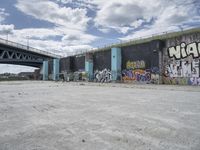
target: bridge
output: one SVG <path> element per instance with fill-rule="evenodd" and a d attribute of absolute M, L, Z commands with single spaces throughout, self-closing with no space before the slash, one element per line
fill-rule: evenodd
<path fill-rule="evenodd" d="M 0 38 L 0 64 L 12 64 L 28 66 L 35 67 L 41 67 L 43 63 L 43 61 L 48 60 L 50 60 L 56 58 L 60 58 L 60 56 L 58 55 L 53 54 L 49 52 L 44 51 L 31 47 L 30 46 L 17 43 Z"/>

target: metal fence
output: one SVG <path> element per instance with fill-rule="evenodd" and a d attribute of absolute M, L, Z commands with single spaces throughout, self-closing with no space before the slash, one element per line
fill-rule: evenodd
<path fill-rule="evenodd" d="M 171 35 L 169 34 L 173 34 L 180 33 L 180 34 L 188 30 L 189 32 L 189 30 L 193 30 L 197 31 L 196 30 L 200 31 L 200 28 L 197 28 L 191 29 L 188 28 L 184 30 L 183 29 L 175 30 L 170 30 L 162 32 L 157 33 L 144 36 L 138 37 L 128 40 L 119 40 L 118 42 L 114 43 L 106 44 L 108 45 L 99 46 L 96 48 L 87 49 L 78 51 L 77 52 L 73 52 L 67 56 L 81 55 L 85 54 L 83 53 L 94 52 L 103 50 L 107 50 L 111 48 L 116 46 L 120 47 L 130 44 L 130 43 L 133 44 L 146 39 L 146 40 L 152 38 L 153 40 L 154 36 L 156 38 L 169 38 L 167 37 Z"/>

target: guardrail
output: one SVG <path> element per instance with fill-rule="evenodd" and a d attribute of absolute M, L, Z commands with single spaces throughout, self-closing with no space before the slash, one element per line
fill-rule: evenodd
<path fill-rule="evenodd" d="M 61 58 L 61 56 L 59 55 L 53 54 L 49 52 L 41 50 L 31 47 L 30 46 L 21 44 L 11 41 L 0 38 L 0 43 L 5 44 L 9 46 L 11 46 L 22 49 L 24 50 L 33 52 L 48 56 L 52 57 Z"/>
<path fill-rule="evenodd" d="M 175 30 L 170 30 L 158 33 L 148 35 L 135 38 L 128 40 L 119 40 L 118 42 L 105 45 L 101 46 L 96 47 L 98 48 L 84 49 L 80 50 L 76 52 L 68 52 L 67 56 L 64 57 L 80 55 L 82 55 L 89 52 L 93 52 L 110 49 L 111 48 L 116 46 L 120 47 L 125 46 L 129 44 L 133 44 L 143 40 L 145 40 L 156 37 L 163 38 L 163 37 L 165 38 L 169 37 L 167 35 L 178 33 L 181 33 L 186 32 L 192 30 L 196 30 L 200 31 L 200 28 L 188 28 L 184 30 L 183 29 Z M 0 38 L 0 43 L 3 43 L 9 45 L 26 50 L 38 53 L 45 55 L 51 56 L 52 57 L 61 58 L 61 55 L 52 54 L 52 53 L 45 51 L 40 50 L 29 46 L 25 45 L 10 41 Z"/>
<path fill-rule="evenodd" d="M 196 30 L 200 31 L 200 28 L 188 28 L 184 30 L 183 29 L 175 30 L 170 30 L 166 31 L 153 34 L 148 35 L 135 38 L 128 40 L 121 40 L 115 43 L 108 44 L 103 46 L 100 46 L 96 48 L 91 48 L 90 50 L 86 49 L 78 51 L 73 53 L 73 52 L 67 56 L 72 56 L 81 55 L 85 53 L 92 52 L 100 51 L 102 50 L 106 50 L 116 46 L 120 47 L 132 44 L 134 44 L 140 41 L 145 40 L 152 38 L 152 40 L 155 38 L 166 38 L 170 37 L 170 35 L 178 33 L 182 34 L 183 33 L 191 30 L 195 30 L 196 32 Z"/>

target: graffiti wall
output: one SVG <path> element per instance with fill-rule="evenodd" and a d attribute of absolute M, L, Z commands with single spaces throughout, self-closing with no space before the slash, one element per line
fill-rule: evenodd
<path fill-rule="evenodd" d="M 111 70 L 111 50 L 106 50 L 108 51 L 102 51 L 94 53 L 93 56 L 94 70 L 104 70 L 105 68 Z"/>
<path fill-rule="evenodd" d="M 103 83 L 103 82 L 107 83 L 112 81 L 112 74 L 110 69 L 104 69 L 100 71 L 98 70 L 97 69 L 94 73 L 94 80 L 95 82 L 99 82 Z"/>
<path fill-rule="evenodd" d="M 161 41 L 152 41 L 152 42 L 140 44 L 122 48 L 122 80 L 125 82 L 129 82 L 148 83 L 152 83 L 156 84 L 159 83 L 159 52 L 162 47 Z"/>
<path fill-rule="evenodd" d="M 163 82 L 165 84 L 170 84 L 191 85 L 200 85 L 200 35 L 199 33 L 195 33 L 193 34 L 189 34 L 178 37 L 177 38 L 169 39 L 166 42 L 166 47 L 163 52 L 164 58 Z"/>
<path fill-rule="evenodd" d="M 105 50 L 107 51 L 102 51 L 94 53 L 93 55 L 94 71 L 94 82 L 96 82 L 107 83 L 112 81 L 111 64 L 111 50 Z"/>

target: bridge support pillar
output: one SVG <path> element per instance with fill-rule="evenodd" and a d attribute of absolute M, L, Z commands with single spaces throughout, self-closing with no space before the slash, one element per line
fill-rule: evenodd
<path fill-rule="evenodd" d="M 121 65 L 122 61 L 121 58 L 122 60 L 121 55 L 121 48 L 117 48 L 115 47 L 111 49 L 111 65 L 112 77 L 112 81 L 122 80 L 121 79 Z"/>
<path fill-rule="evenodd" d="M 43 78 L 44 82 L 46 80 L 48 80 L 48 61 L 43 61 L 43 67 L 42 65 L 43 73 Z"/>
<path fill-rule="evenodd" d="M 53 59 L 53 79 L 54 81 L 58 81 L 59 79 L 59 59 Z"/>
<path fill-rule="evenodd" d="M 86 53 L 85 60 L 85 70 L 87 74 L 88 78 L 89 81 L 93 80 L 93 55 L 90 53 Z"/>

